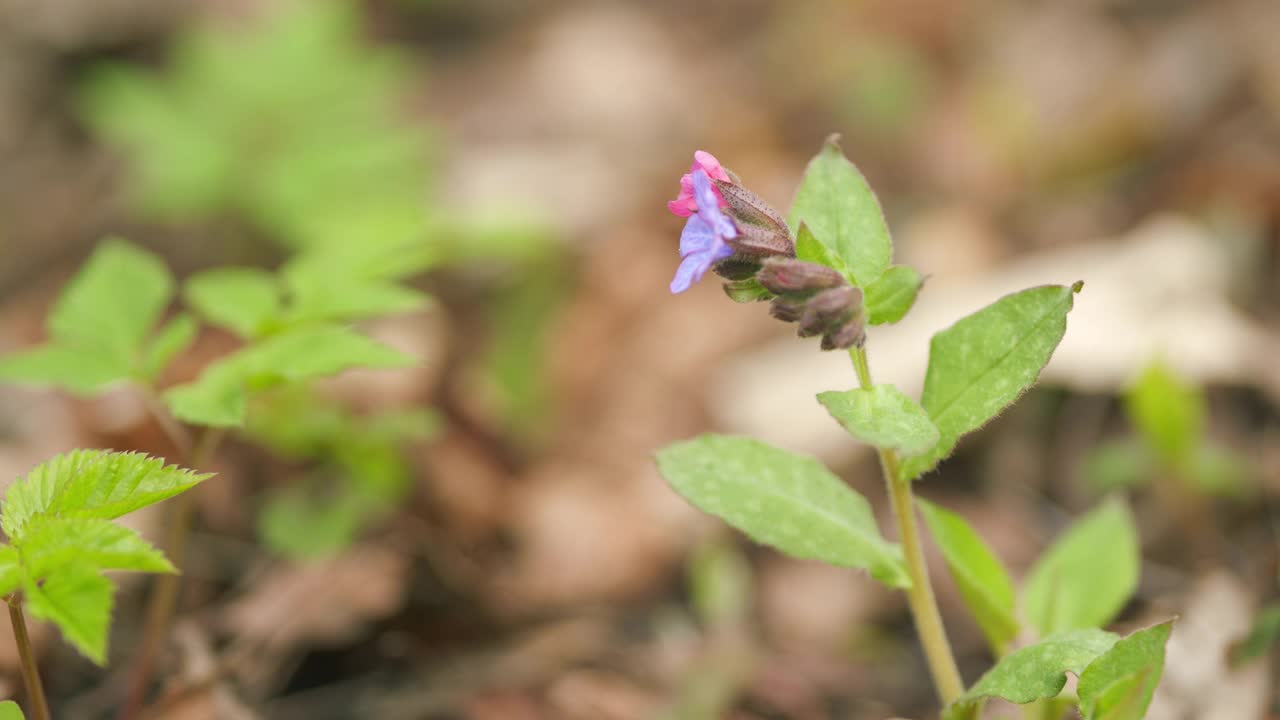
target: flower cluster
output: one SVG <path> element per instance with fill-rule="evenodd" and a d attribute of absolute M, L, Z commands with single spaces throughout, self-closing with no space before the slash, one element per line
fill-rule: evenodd
<path fill-rule="evenodd" d="M 710 153 L 697 150 L 690 172 L 681 177 L 679 195 L 667 205 L 674 215 L 688 218 L 680 239 L 681 262 L 669 288 L 674 294 L 686 291 L 710 269 L 729 281 L 724 288 L 734 300 L 771 300 L 771 314 L 780 320 L 799 323 L 798 334 L 802 337 L 822 336 L 822 349 L 847 348 L 862 344 L 866 334 L 861 292 L 833 269 L 796 259 L 795 244 L 784 218 L 774 209 L 745 187 Z"/>

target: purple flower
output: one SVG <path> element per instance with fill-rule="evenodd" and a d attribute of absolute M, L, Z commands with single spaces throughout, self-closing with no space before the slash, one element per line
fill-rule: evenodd
<path fill-rule="evenodd" d="M 682 260 L 670 286 L 672 294 L 683 292 L 702 277 L 715 263 L 732 255 L 734 250 L 724 241 L 736 238 L 739 232 L 732 220 L 720 210 L 718 199 L 707 172 L 700 168 L 692 171 L 693 198 L 696 204 L 696 213 L 690 215 L 681 236 L 679 250 Z"/>

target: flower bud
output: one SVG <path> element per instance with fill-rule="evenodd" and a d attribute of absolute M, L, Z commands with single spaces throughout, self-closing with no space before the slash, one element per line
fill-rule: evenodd
<path fill-rule="evenodd" d="M 767 228 L 789 238 L 790 233 L 786 222 L 778 212 L 757 195 L 744 187 L 736 180 L 736 176 L 731 176 L 731 181 L 714 180 L 714 184 L 727 204 L 726 212 L 741 225 L 752 225 Z M 790 254 L 794 255 L 793 248 Z"/>
<path fill-rule="evenodd" d="M 757 276 L 761 284 L 775 294 L 780 295 L 799 293 L 810 293 L 839 287 L 846 282 L 843 276 L 833 269 L 819 264 L 787 258 L 770 257 L 765 259 Z"/>

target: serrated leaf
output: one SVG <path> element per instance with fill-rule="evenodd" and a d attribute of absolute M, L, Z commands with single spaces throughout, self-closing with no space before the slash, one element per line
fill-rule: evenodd
<path fill-rule="evenodd" d="M 1126 394 L 1125 405 L 1128 416 L 1150 445 L 1163 461 L 1176 467 L 1181 467 L 1202 439 L 1205 416 L 1203 395 L 1198 388 L 1183 380 L 1162 362 L 1154 362 L 1145 369 Z"/>
<path fill-rule="evenodd" d="M 76 450 L 56 457 L 38 466 L 8 487 L 0 514 L 0 523 L 11 540 L 19 543 L 28 522 L 38 514 L 47 513 L 68 517 L 112 519 L 183 492 L 209 477 L 172 465 L 166 466 L 163 460 L 136 453 L 109 452 L 102 450 Z"/>
<path fill-rule="evenodd" d="M 1102 626 L 1113 620 L 1135 591 L 1139 579 L 1140 563 L 1137 532 L 1127 506 L 1122 500 L 1112 499 L 1081 518 L 1057 540 L 1035 563 L 1025 579 L 1022 595 L 1022 606 L 1025 620 L 1043 635 L 1070 629 Z"/>
<path fill-rule="evenodd" d="M 1163 671 L 1166 645 L 1172 628 L 1172 620 L 1135 632 L 1119 641 L 1109 650 L 1094 660 L 1080 675 L 1077 691 L 1081 713 L 1085 720 L 1143 720 Z"/>
<path fill-rule="evenodd" d="M 860 388 L 842 392 L 830 391 L 820 393 L 817 398 L 833 417 L 853 436 L 876 447 L 895 450 L 904 456 L 910 456 L 927 450 L 935 445 L 939 436 L 938 431 L 922 408 L 913 400 L 891 385 L 881 384 L 868 389 Z"/>
<path fill-rule="evenodd" d="M 24 586 L 25 607 L 36 617 L 53 622 L 59 629 L 64 637 L 84 655 L 99 665 L 105 665 L 107 638 L 115 589 L 113 584 L 93 568 L 82 564 L 66 565 L 40 585 L 28 580 Z"/>
<path fill-rule="evenodd" d="M 19 706 L 13 701 L 4 701 L 0 703 L 0 720 L 25 720 L 25 716 Z"/>
<path fill-rule="evenodd" d="M 183 290 L 185 302 L 211 324 L 230 330 L 240 337 L 248 339 L 259 336 L 281 313 L 281 289 L 274 275 L 256 268 L 237 268 L 227 267 L 198 273 L 187 280 Z"/>
<path fill-rule="evenodd" d="M 984 541 L 962 517 L 930 502 L 919 500 L 919 506 L 953 579 L 991 646 L 996 657 L 1002 656 L 1019 629 L 1015 613 L 1015 597 L 1013 584 L 1004 566 Z"/>
<path fill-rule="evenodd" d="M 348 328 L 332 325 L 318 325 L 297 328 L 256 342 L 210 365 L 196 381 L 172 388 L 165 393 L 166 403 L 178 418 L 188 422 L 216 427 L 236 427 L 244 424 L 249 392 L 284 382 L 293 382 L 331 375 L 352 368 L 380 369 L 409 366 L 414 362 L 411 357 Z"/>
<path fill-rule="evenodd" d="M 1067 313 L 1072 309 L 1075 287 L 1047 286 L 1028 289 L 1005 297 L 936 334 L 931 341 L 929 363 L 921 403 L 940 432 L 940 439 L 933 449 L 917 457 L 905 459 L 900 466 L 900 479 L 913 479 L 932 468 L 953 450 L 960 437 L 980 427 L 1010 404 L 1035 381 L 1065 333 Z"/>
<path fill-rule="evenodd" d="M 893 265 L 876 280 L 865 288 L 864 300 L 868 315 L 868 322 L 872 325 L 895 323 L 902 319 L 914 304 L 923 282 L 922 276 L 912 267 L 901 265 Z"/>
<path fill-rule="evenodd" d="M 789 221 L 793 228 L 806 223 L 814 237 L 835 257 L 839 258 L 851 283 L 859 287 L 866 287 L 880 277 L 889 266 L 892 250 L 890 235 L 878 200 L 860 172 L 845 156 L 832 138 L 810 162 L 792 205 Z"/>
<path fill-rule="evenodd" d="M 54 344 L 46 344 L 7 355 L 0 359 L 0 379 L 23 385 L 60 387 L 76 394 L 91 395 L 112 384 L 129 380 L 131 367 L 107 355 Z"/>
<path fill-rule="evenodd" d="M 162 260 L 120 239 L 110 239 L 103 242 L 64 288 L 48 319 L 50 337 L 58 345 L 102 352 L 124 367 L 132 366 L 140 347 L 166 307 L 173 293 L 173 279 Z"/>
<path fill-rule="evenodd" d="M 189 348 L 196 339 L 198 331 L 198 324 L 194 317 L 186 313 L 180 313 L 162 327 L 151 340 L 144 354 L 141 365 L 141 373 L 146 380 L 153 380 L 159 376 L 174 358 Z"/>
<path fill-rule="evenodd" d="M 14 542 L 21 552 L 27 574 L 36 579 L 55 573 L 66 565 L 82 563 L 99 570 L 127 570 L 158 573 L 175 573 L 175 569 L 162 553 L 145 540 L 134 530 L 103 519 L 83 517 L 64 517 L 41 514 L 34 516 L 24 528 L 19 541 Z"/>
<path fill-rule="evenodd" d="M 1001 659 L 989 670 L 958 700 L 947 707 L 944 713 L 945 720 L 959 720 L 984 700 L 997 698 L 1018 704 L 1024 704 L 1057 696 L 1066 684 L 1066 672 L 1079 674 L 1100 655 L 1110 650 L 1118 640 L 1117 635 L 1094 628 L 1056 634 L 1045 638 L 1032 645 L 1018 649 Z"/>
<path fill-rule="evenodd" d="M 789 452 L 752 439 L 710 434 L 663 448 L 657 455 L 659 471 L 678 493 L 695 506 L 722 519 L 757 540 L 796 557 L 821 560 L 834 565 L 868 569 L 874 578 L 892 587 L 907 588 L 910 584 L 899 546 L 882 538 L 868 502 L 812 458 Z"/>
<path fill-rule="evenodd" d="M 9 595 L 21 585 L 23 575 L 22 571 L 21 560 L 17 552 L 11 545 L 1 545 L 0 550 L 0 598 Z"/>

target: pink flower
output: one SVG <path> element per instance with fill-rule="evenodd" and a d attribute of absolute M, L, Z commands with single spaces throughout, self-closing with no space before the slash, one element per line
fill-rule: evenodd
<path fill-rule="evenodd" d="M 705 151 L 699 150 L 694 152 L 694 160 L 689 173 L 684 174 L 680 180 L 680 192 L 675 200 L 668 202 L 668 209 L 674 214 L 681 217 L 688 217 L 698 211 L 693 184 L 693 172 L 700 170 L 704 171 L 711 180 L 730 182 L 730 178 L 716 157 Z M 727 207 L 727 203 L 719 191 L 713 185 L 712 189 L 721 208 Z"/>

